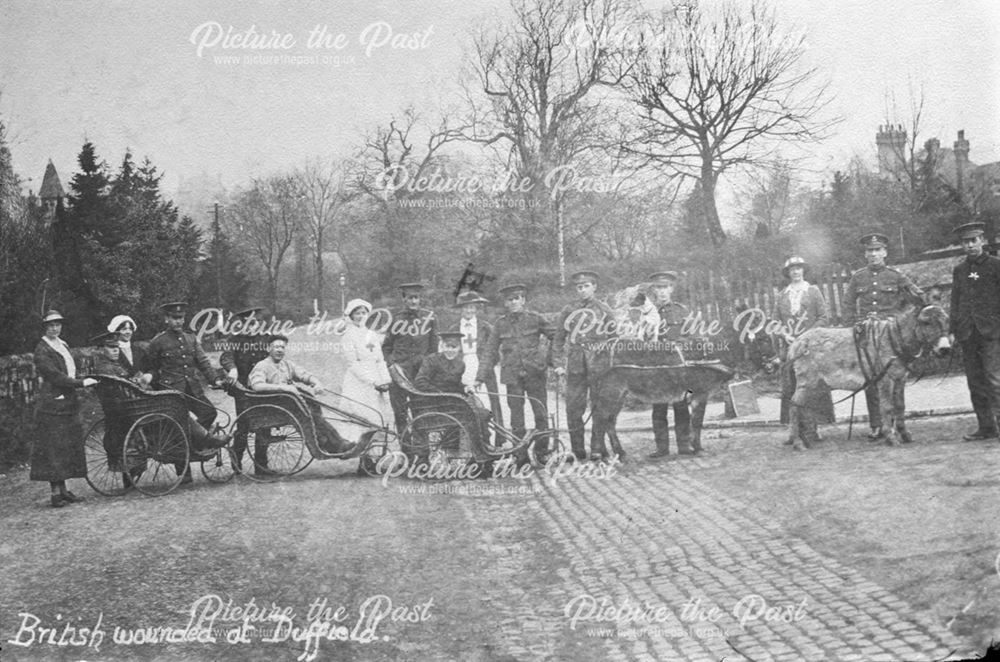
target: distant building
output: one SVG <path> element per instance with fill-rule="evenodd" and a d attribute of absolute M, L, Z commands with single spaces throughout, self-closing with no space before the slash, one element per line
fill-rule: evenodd
<path fill-rule="evenodd" d="M 937 178 L 957 192 L 961 200 L 975 212 L 1000 211 L 1000 161 L 982 165 L 978 165 L 969 159 L 970 145 L 963 130 L 959 130 L 951 148 L 941 147 L 939 139 L 933 138 L 926 141 L 923 148 L 913 156 L 920 163 L 930 163 Z M 895 178 L 901 181 L 905 179 L 910 165 L 907 161 L 908 154 L 907 131 L 900 125 L 879 126 L 876 136 L 878 167 L 881 176 Z"/>
<path fill-rule="evenodd" d="M 50 158 L 46 167 L 42 182 L 37 195 L 29 191 L 28 204 L 43 208 L 46 222 L 51 223 L 55 216 L 56 210 L 61 200 L 65 205 L 67 196 L 55 167 Z"/>

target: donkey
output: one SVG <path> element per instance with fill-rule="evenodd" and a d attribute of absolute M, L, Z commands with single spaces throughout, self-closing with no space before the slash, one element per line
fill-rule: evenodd
<path fill-rule="evenodd" d="M 948 316 L 939 305 L 928 305 L 921 308 L 907 307 L 898 317 L 868 322 L 866 343 L 856 344 L 853 328 L 814 328 L 798 337 L 789 348 L 788 356 L 796 377 L 796 389 L 792 399 L 789 426 L 789 442 L 797 451 L 809 446 L 809 442 L 799 438 L 799 421 L 809 422 L 812 415 L 806 403 L 821 382 L 833 389 L 849 390 L 856 393 L 871 383 L 876 383 L 879 391 L 881 413 L 884 421 L 891 421 L 885 441 L 894 447 L 900 444 L 897 434 L 905 444 L 913 441 L 905 425 L 905 405 L 904 388 L 909 365 L 928 347 L 937 356 L 947 355 L 951 349 L 948 334 Z"/>
<path fill-rule="evenodd" d="M 701 451 L 700 435 L 708 398 L 711 392 L 732 378 L 735 372 L 721 363 L 692 363 L 678 364 L 676 352 L 662 350 L 659 342 L 639 343 L 640 349 L 632 349 L 638 342 L 618 340 L 603 344 L 587 351 L 588 367 L 594 379 L 591 399 L 592 419 L 591 453 L 607 457 L 605 434 L 610 441 L 613 450 L 623 462 L 625 458 L 616 429 L 616 421 L 628 393 L 645 403 L 671 403 L 689 400 L 691 404 L 692 448 L 696 453 Z"/>

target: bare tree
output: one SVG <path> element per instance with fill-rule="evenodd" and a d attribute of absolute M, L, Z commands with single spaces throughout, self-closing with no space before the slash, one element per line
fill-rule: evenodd
<path fill-rule="evenodd" d="M 579 163 L 582 153 L 610 145 L 604 130 L 611 102 L 609 90 L 621 84 L 630 67 L 620 42 L 635 14 L 630 0 L 511 0 L 513 19 L 488 26 L 475 37 L 466 92 L 469 113 L 464 135 L 472 141 L 495 148 L 501 159 L 516 172 L 518 181 L 527 181 L 535 203 L 531 204 L 533 232 L 550 232 L 554 227 L 561 278 L 565 279 L 565 224 L 562 216 L 567 188 L 554 186 L 553 175 Z"/>
<path fill-rule="evenodd" d="M 323 253 L 331 237 L 339 253 L 341 249 L 339 230 L 344 218 L 343 208 L 357 194 L 350 184 L 352 165 L 344 161 L 327 161 L 313 160 L 296 170 L 294 176 L 302 196 L 306 213 L 303 224 L 312 253 L 315 279 L 314 298 L 319 309 L 324 310 L 325 274 Z"/>
<path fill-rule="evenodd" d="M 460 138 L 459 130 L 452 128 L 446 118 L 429 123 L 410 105 L 399 115 L 391 117 L 388 123 L 377 127 L 366 136 L 356 164 L 354 184 L 368 199 L 376 204 L 380 213 L 374 217 L 384 222 L 374 233 L 383 256 L 384 271 L 379 277 L 384 280 L 391 275 L 420 277 L 419 259 L 414 250 L 414 235 L 422 225 L 419 221 L 426 215 L 426 211 L 418 206 L 411 206 L 406 203 L 424 197 L 434 176 L 445 177 L 442 147 Z"/>
<path fill-rule="evenodd" d="M 786 230 L 795 221 L 794 204 L 794 184 L 792 168 L 788 160 L 778 157 L 771 162 L 763 164 L 752 173 L 743 191 L 750 202 L 750 207 L 746 216 L 749 227 L 745 229 L 751 234 L 760 237 L 776 235 Z"/>
<path fill-rule="evenodd" d="M 627 82 L 631 99 L 638 105 L 643 131 L 640 139 L 629 148 L 643 157 L 700 182 L 704 221 L 714 246 L 726 241 L 716 205 L 716 185 L 721 175 L 728 169 L 769 159 L 777 142 L 817 140 L 837 121 L 820 117 L 830 100 L 825 83 L 819 81 L 816 68 L 803 68 L 804 37 L 781 32 L 773 13 L 765 8 L 761 0 L 737 4 L 729 0 L 716 7 L 697 4 L 660 15 L 648 32 L 660 36 L 639 49 L 639 59 Z"/>
<path fill-rule="evenodd" d="M 908 89 L 908 110 L 901 111 L 894 92 L 889 91 L 885 93 L 884 125 L 880 125 L 876 140 L 878 152 L 878 167 L 881 174 L 894 178 L 905 185 L 912 191 L 918 189 L 921 168 L 918 156 L 921 147 L 920 140 L 925 103 L 924 89 L 914 90 L 912 83 Z"/>
<path fill-rule="evenodd" d="M 359 158 L 359 170 L 355 183 L 361 191 L 367 194 L 387 211 L 394 209 L 393 202 L 399 199 L 419 195 L 416 184 L 424 180 L 430 171 L 438 164 L 435 160 L 444 145 L 461 138 L 461 130 L 450 127 L 446 119 L 442 119 L 433 127 L 429 127 L 413 106 L 407 106 L 400 115 L 391 117 L 387 125 L 379 125 L 364 138 L 364 142 Z"/>
<path fill-rule="evenodd" d="M 267 280 L 267 302 L 273 312 L 277 311 L 278 282 L 282 266 L 289 248 L 301 227 L 306 213 L 303 192 L 295 178 L 285 175 L 254 180 L 252 189 L 239 194 L 231 216 L 235 225 L 235 235 L 239 241 L 245 242 L 260 261 L 265 271 Z"/>

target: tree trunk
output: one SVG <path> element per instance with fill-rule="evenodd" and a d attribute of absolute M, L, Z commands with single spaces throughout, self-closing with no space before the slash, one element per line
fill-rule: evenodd
<path fill-rule="evenodd" d="M 706 159 L 703 163 L 701 170 L 702 200 L 703 218 L 714 247 L 721 247 L 725 242 L 727 237 L 721 226 L 715 199 L 715 194 L 717 174 L 712 167 L 711 161 Z"/>
<path fill-rule="evenodd" d="M 277 271 L 269 269 L 267 273 L 268 285 L 268 304 L 271 315 L 277 315 Z"/>
<path fill-rule="evenodd" d="M 317 229 L 316 238 L 316 244 L 314 257 L 315 263 L 316 286 L 315 293 L 316 307 L 321 311 L 325 310 L 324 303 L 324 290 L 325 286 L 324 271 L 324 267 L 322 254 L 323 244 L 323 233 L 321 227 Z"/>
<path fill-rule="evenodd" d="M 562 210 L 562 206 L 559 200 L 554 200 L 557 236 L 558 250 L 559 283 L 560 287 L 565 287 L 566 283 L 566 272 L 564 227 Z"/>

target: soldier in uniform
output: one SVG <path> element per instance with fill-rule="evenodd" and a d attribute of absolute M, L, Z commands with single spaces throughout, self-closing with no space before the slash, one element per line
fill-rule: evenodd
<path fill-rule="evenodd" d="M 475 395 L 471 394 L 472 389 L 463 383 L 463 376 L 466 367 L 462 352 L 462 345 L 465 334 L 459 330 L 440 333 L 441 351 L 424 357 L 413 386 L 425 393 L 445 393 L 463 396 L 470 405 L 471 417 L 460 417 L 460 421 L 469 432 L 470 437 L 475 436 L 484 443 L 488 440 L 487 425 L 490 413 Z M 477 462 L 483 462 L 489 459 L 481 446 L 474 443 L 468 450 Z"/>
<path fill-rule="evenodd" d="M 95 354 L 93 371 L 94 375 L 104 375 L 128 379 L 132 374 L 120 363 L 119 333 L 108 331 L 91 338 L 91 342 L 100 350 Z M 120 415 L 105 411 L 105 431 L 103 439 L 103 445 L 108 458 L 109 471 L 122 473 L 124 487 L 131 487 L 131 477 L 123 470 L 121 461 L 124 441 L 129 426 L 124 424 Z"/>
<path fill-rule="evenodd" d="M 861 329 L 867 320 L 887 319 L 899 315 L 908 304 L 923 306 L 923 293 L 905 274 L 884 264 L 887 256 L 888 236 L 878 233 L 869 233 L 861 236 L 860 243 L 864 248 L 867 266 L 853 273 L 844 294 L 843 303 L 845 314 L 854 316 L 856 329 Z M 873 382 L 864 389 L 871 430 L 868 438 L 875 441 L 883 436 L 877 384 Z"/>
<path fill-rule="evenodd" d="M 978 429 L 962 437 L 967 441 L 983 440 L 996 437 L 1000 428 L 1000 260 L 985 253 L 984 223 L 969 223 L 954 229 L 960 239 L 967 258 L 954 267 L 950 308 L 950 331 L 961 344 L 964 364 L 972 404 L 977 418 Z"/>
<path fill-rule="evenodd" d="M 657 341 L 664 344 L 666 350 L 678 355 L 678 364 L 683 360 L 680 345 L 682 339 L 681 330 L 684 320 L 689 312 L 687 307 L 673 300 L 673 293 L 678 280 L 677 272 L 668 270 L 654 273 L 649 276 L 656 299 L 655 303 L 659 317 L 659 323 L 656 335 Z M 652 408 L 652 424 L 656 449 L 649 457 L 654 459 L 669 456 L 669 412 L 673 409 L 675 433 L 677 437 L 677 452 L 681 455 L 692 455 L 690 413 L 687 401 L 673 403 L 653 403 Z"/>
<path fill-rule="evenodd" d="M 483 384 L 499 360 L 500 366 L 500 381 L 504 384 L 511 421 L 512 432 L 522 440 L 526 434 L 524 411 L 526 397 L 530 399 L 536 431 L 548 429 L 547 394 L 546 385 L 547 369 L 551 364 L 551 346 L 548 342 L 543 344 L 543 338 L 551 342 L 554 336 L 554 330 L 541 314 L 525 309 L 527 289 L 524 284 L 511 284 L 499 290 L 508 312 L 497 320 L 480 364 L 476 382 L 476 388 Z M 548 438 L 540 436 L 535 442 L 535 452 L 541 456 L 548 452 Z"/>
<path fill-rule="evenodd" d="M 232 317 L 241 324 L 240 333 L 233 334 L 228 340 L 228 347 L 220 355 L 220 364 L 227 374 L 226 380 L 229 385 L 237 384 L 245 389 L 249 389 L 249 375 L 255 365 L 269 356 L 268 347 L 272 339 L 271 335 L 254 333 L 255 315 L 261 324 L 263 320 L 259 315 L 264 310 L 257 305 L 234 313 Z M 242 473 L 242 459 L 247 449 L 248 430 L 245 419 L 239 421 L 234 438 L 232 463 L 235 473 Z M 267 465 L 267 443 L 254 444 L 255 471 L 262 472 Z M 256 438 L 266 440 L 269 436 L 269 428 L 263 428 L 256 431 Z"/>
<path fill-rule="evenodd" d="M 219 378 L 195 335 L 183 331 L 184 320 L 187 307 L 186 302 L 172 302 L 159 306 L 163 310 L 166 329 L 155 336 L 149 345 L 145 362 L 143 379 L 157 390 L 173 389 L 186 393 L 188 407 L 203 428 L 210 429 L 216 417 L 216 409 L 207 399 L 197 373 L 200 372 L 209 383 L 215 385 L 219 384 Z M 189 466 L 177 465 L 178 474 L 183 473 L 182 483 L 190 483 L 192 479 Z"/>
<path fill-rule="evenodd" d="M 416 377 L 424 356 L 438 351 L 438 340 L 435 315 L 431 310 L 420 307 L 423 285 L 419 283 L 406 283 L 399 286 L 404 303 L 403 307 L 392 312 L 392 316 L 381 348 L 388 368 L 397 364 L 411 381 Z M 407 423 L 408 394 L 393 382 L 389 387 L 390 404 L 393 410 L 397 432 L 401 434 Z"/>
<path fill-rule="evenodd" d="M 555 331 L 553 350 L 556 374 L 561 377 L 566 375 L 566 412 L 572 453 L 576 460 L 586 460 L 584 413 L 587 406 L 588 394 L 593 394 L 594 376 L 588 369 L 585 351 L 585 344 L 602 342 L 610 337 L 608 323 L 614 319 L 614 313 L 609 306 L 595 298 L 598 276 L 594 271 L 580 271 L 570 277 L 578 295 L 578 300 L 565 306 L 560 313 Z M 592 459 L 602 459 L 596 448 L 591 448 Z"/>

